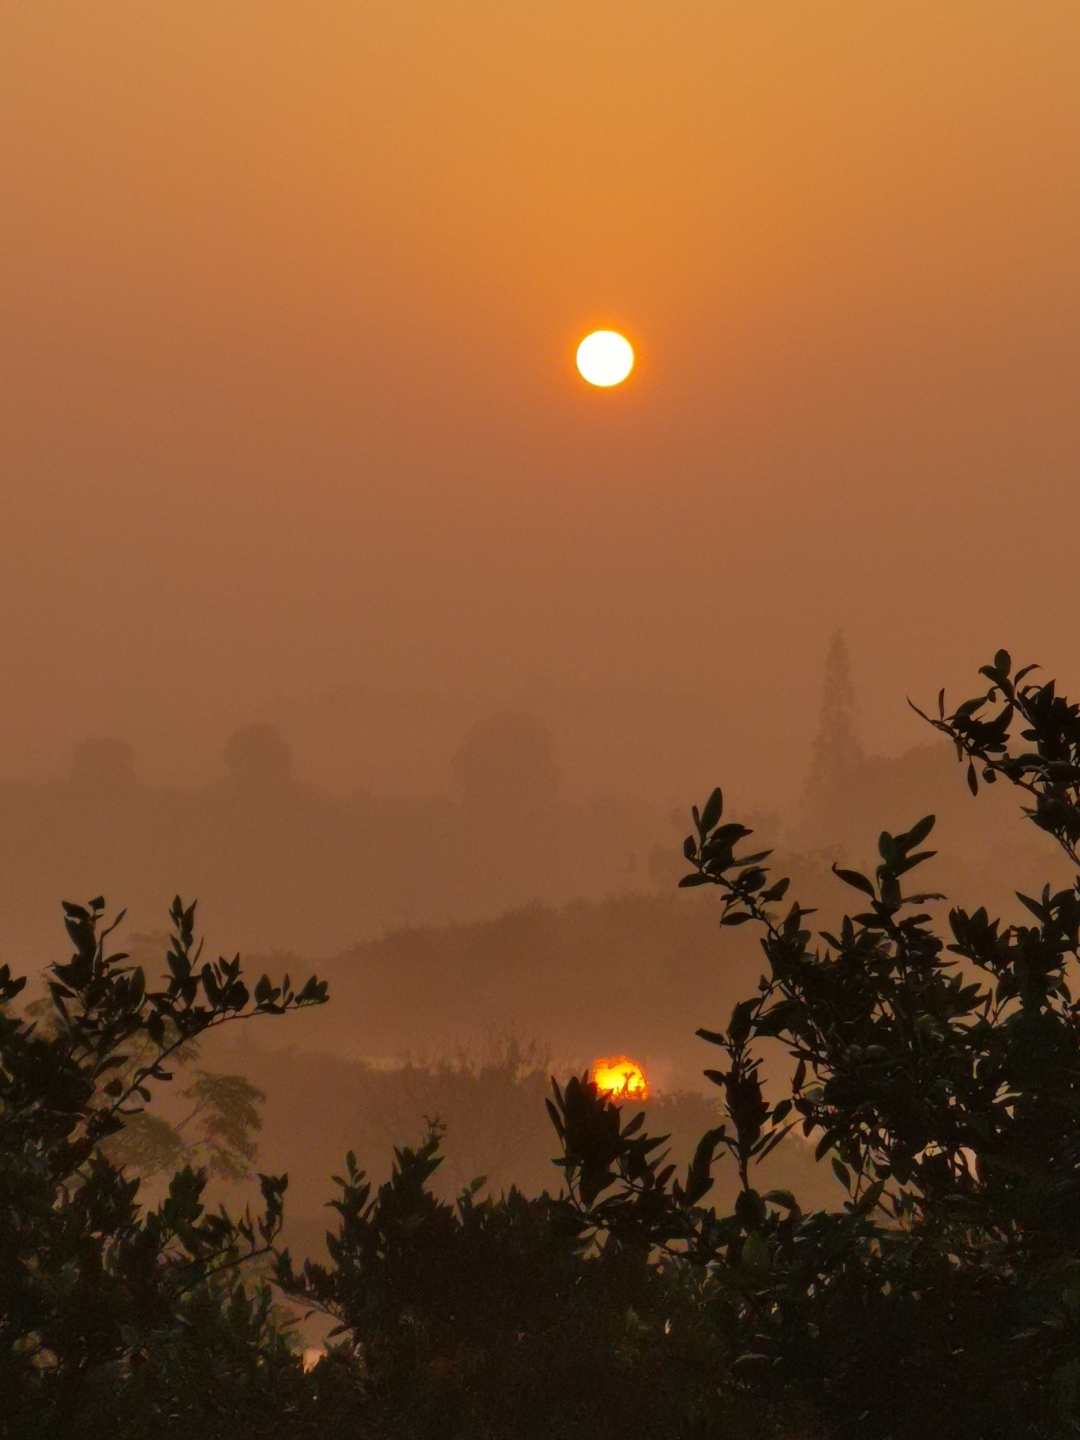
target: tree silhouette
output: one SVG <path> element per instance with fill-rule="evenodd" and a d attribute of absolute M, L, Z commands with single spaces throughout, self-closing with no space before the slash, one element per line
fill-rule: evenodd
<path fill-rule="evenodd" d="M 525 713 L 503 712 L 478 721 L 470 728 L 453 760 L 454 776 L 462 786 L 466 803 L 482 808 L 532 808 L 553 800 L 558 784 L 558 774 L 554 761 L 554 743 L 550 732 L 540 720 Z"/>
<path fill-rule="evenodd" d="M 80 743 L 73 754 L 70 773 L 71 782 L 79 788 L 98 794 L 114 796 L 132 791 L 137 783 L 133 750 L 129 743 L 117 738 L 87 739 Z"/>
<path fill-rule="evenodd" d="M 856 729 L 856 702 L 850 657 L 843 631 L 838 629 L 832 638 L 826 659 L 819 725 L 813 748 L 811 765 L 802 804 L 807 826 L 814 843 L 835 842 L 845 833 L 846 799 L 865 757 Z"/>
<path fill-rule="evenodd" d="M 236 731 L 226 745 L 223 757 L 232 781 L 243 790 L 257 793 L 264 790 L 277 788 L 287 783 L 291 777 L 291 751 L 274 726 L 264 723 L 256 723 Z"/>

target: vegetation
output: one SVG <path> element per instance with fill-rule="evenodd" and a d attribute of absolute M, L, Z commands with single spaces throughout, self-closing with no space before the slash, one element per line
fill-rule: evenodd
<path fill-rule="evenodd" d="M 109 949 L 101 899 L 87 907 L 65 904 L 67 930 L 75 948 L 70 962 L 52 967 L 47 989 L 53 1012 L 45 1025 L 15 1015 L 11 1005 L 26 983 L 0 966 L 0 1214 L 0 1393 L 6 1399 L 4 1421 L 15 1433 L 51 1422 L 53 1433 L 94 1406 L 100 1387 L 125 1382 L 146 1366 L 167 1368 L 195 1326 L 203 1349 L 262 1335 L 270 1314 L 268 1290 L 249 1298 L 240 1282 L 227 1283 L 243 1262 L 269 1253 L 280 1227 L 285 1179 L 262 1175 L 262 1213 L 207 1213 L 202 1200 L 208 1175 L 187 1165 L 172 1176 L 165 1199 L 151 1209 L 139 1203 L 140 1181 L 108 1153 L 126 1127 L 143 1115 L 153 1087 L 170 1081 L 175 1058 L 185 1047 L 223 1023 L 253 1015 L 281 1014 L 325 1000 L 325 987 L 312 977 L 298 992 L 263 977 L 250 996 L 237 960 L 201 964 L 194 938 L 194 908 L 174 901 L 167 981 L 161 990 L 148 989 L 144 971 Z"/>
<path fill-rule="evenodd" d="M 586 1253 L 561 1219 L 562 1203 L 549 1197 L 478 1199 L 479 1181 L 452 1206 L 432 1195 L 429 1182 L 439 1162 L 437 1130 L 417 1149 L 399 1149 L 393 1177 L 374 1197 L 350 1155 L 330 1267 L 295 1270 L 286 1251 L 276 1257 L 274 1277 L 281 1293 L 338 1317 L 346 1338 L 332 1356 L 307 1375 L 265 1274 L 251 1267 L 270 1255 L 280 1232 L 286 1177 L 260 1176 L 264 1207 L 256 1217 L 206 1209 L 207 1168 L 178 1170 L 159 1205 L 141 1206 L 139 1177 L 126 1171 L 116 1139 L 141 1122 L 154 1088 L 168 1081 L 186 1047 L 221 1024 L 256 1015 L 278 1015 L 325 1000 L 325 986 L 312 978 L 297 991 L 263 977 L 249 996 L 237 960 L 200 965 L 194 938 L 194 908 L 175 902 L 166 984 L 152 991 L 141 968 L 109 949 L 101 902 L 65 908 L 75 955 L 50 973 L 48 1016 L 19 1017 L 12 1004 L 25 982 L 0 971 L 0 1201 L 11 1220 L 0 1256 L 0 1425 L 8 1436 L 330 1436 L 499 1435 L 585 1437 L 616 1416 L 629 1436 L 655 1434 L 678 1411 L 688 1435 L 776 1435 L 776 1426 L 727 1379 L 725 1342 L 697 1320 L 696 1280 L 680 1268 L 656 1266 L 642 1247 Z"/>
<path fill-rule="evenodd" d="M 550 1440 L 612 1432 L 627 1437 L 821 1436 L 900 1440 L 928 1434 L 1034 1439 L 1080 1434 L 1080 999 L 1074 997 L 1080 942 L 1080 884 L 1020 897 L 1031 921 L 1006 925 L 981 909 L 940 912 L 940 896 L 905 887 L 925 859 L 934 817 L 880 837 L 875 871 L 835 869 L 859 899 L 855 912 L 817 936 L 745 826 L 725 818 L 719 789 L 694 817 L 685 884 L 719 890 L 722 928 L 756 927 L 766 965 L 755 993 L 737 1003 L 725 1028 L 698 1032 L 723 1058 L 708 1073 L 724 1111 L 680 1175 L 644 1122 L 598 1093 L 585 1074 L 555 1088 L 549 1109 L 562 1145 L 559 1195 L 483 1197 L 478 1181 L 451 1203 L 432 1192 L 442 1132 L 436 1123 L 417 1148 L 399 1147 L 391 1179 L 375 1189 L 348 1155 L 326 1264 L 297 1265 L 277 1244 L 286 1179 L 261 1176 L 263 1209 L 254 1217 L 204 1209 L 205 1169 L 182 1168 L 159 1204 L 146 1207 L 116 1145 L 187 1044 L 225 1021 L 321 1003 L 326 988 L 312 978 L 297 992 L 263 978 L 249 997 L 237 960 L 199 966 L 190 909 L 175 902 L 165 987 L 150 991 L 142 969 L 107 951 L 102 902 L 65 908 L 75 956 L 51 972 L 49 1024 L 14 1013 L 21 982 L 0 970 L 0 1391 L 8 1435 L 251 1435 Z M 1027 817 L 1080 866 L 1080 709 L 998 652 L 976 697 L 931 719 L 967 762 L 970 789 L 1006 780 L 1022 789 Z M 797 1126 L 848 1194 L 839 1209 L 805 1211 L 791 1191 L 756 1189 L 757 1166 Z M 339 1330 L 330 1356 L 305 1374 L 258 1261 L 271 1255 L 278 1294 L 333 1316 Z M 791 1058 L 790 1082 L 778 1096 L 767 1095 L 762 1060 L 771 1049 Z M 714 1168 L 737 1176 L 733 1205 L 717 1205 Z"/>
<path fill-rule="evenodd" d="M 582 1229 L 689 1257 L 723 1290 L 725 1321 L 743 1349 L 735 1368 L 766 1395 L 797 1394 L 810 1402 L 827 1435 L 1047 1436 L 1080 1432 L 1080 1003 L 1073 994 L 1080 936 L 1080 888 L 1019 897 L 1036 923 L 1005 926 L 982 910 L 952 909 L 942 938 L 925 907 L 941 896 L 904 892 L 905 877 L 934 853 L 920 848 L 935 824 L 930 815 L 902 834 L 882 833 L 875 875 L 838 868 L 838 877 L 862 896 L 862 909 L 816 943 L 799 903 L 782 910 L 788 882 L 768 877 L 765 852 L 736 854 L 751 832 L 724 819 L 718 790 L 695 819 L 685 852 L 694 869 L 682 883 L 720 888 L 723 926 L 758 925 L 767 966 L 756 995 L 736 1004 L 726 1030 L 698 1032 L 724 1054 L 723 1067 L 705 1072 L 723 1091 L 728 1120 L 706 1135 L 683 1183 L 655 1156 L 660 1146 L 578 1080 L 557 1094 L 553 1117 L 565 1142 L 564 1168 Z M 990 686 L 946 716 L 942 692 L 936 724 L 967 758 L 971 791 L 1004 777 L 1028 793 L 1027 815 L 1076 861 L 1080 832 L 1080 710 L 1000 652 L 982 672 Z M 804 1215 L 791 1193 L 756 1191 L 751 1167 L 795 1123 L 812 1136 L 850 1195 L 841 1212 Z M 743 1189 L 730 1216 L 705 1207 L 715 1152 L 731 1155 Z M 770 1101 L 761 1082 L 760 1044 L 780 1041 L 795 1062 L 788 1093 Z"/>
<path fill-rule="evenodd" d="M 559 1178 L 552 1168 L 555 1138 L 544 1106 L 553 1073 L 562 1081 L 575 1070 L 572 1062 L 548 1063 L 541 1048 L 499 1039 L 477 1053 L 463 1052 L 438 1060 L 379 1065 L 346 1056 L 276 1048 L 257 1042 L 262 1027 L 250 1026 L 242 1043 L 230 1043 L 219 1068 L 241 1072 L 247 1084 L 271 1096 L 258 1137 L 260 1151 L 291 1176 L 283 1238 L 297 1254 L 325 1258 L 326 1200 L 346 1149 L 353 1149 L 376 1186 L 390 1175 L 394 1144 L 425 1135 L 427 1117 L 438 1117 L 446 1132 L 432 1186 L 438 1198 L 452 1202 L 479 1174 L 486 1178 L 486 1192 L 497 1195 L 515 1185 L 527 1196 L 537 1196 Z M 671 1158 L 683 1164 L 692 1157 L 700 1133 L 718 1123 L 720 1102 L 717 1093 L 694 1091 L 653 1091 L 645 1101 L 628 1101 L 654 1133 L 667 1134 Z M 812 1145 L 793 1135 L 777 1148 L 758 1172 L 758 1188 L 793 1188 L 807 1209 L 836 1204 L 843 1197 L 829 1168 L 815 1163 Z M 739 1184 L 734 1170 L 718 1166 L 713 1202 L 732 1203 Z M 720 994 L 739 993 L 727 979 Z M 715 915 L 705 940 L 715 940 Z"/>
<path fill-rule="evenodd" d="M 367 1432 L 378 1435 L 583 1440 L 604 1432 L 642 1438 L 677 1433 L 687 1439 L 783 1435 L 766 1408 L 749 1403 L 729 1377 L 730 1344 L 724 1334 L 701 1321 L 709 1280 L 675 1261 L 654 1263 L 647 1246 L 614 1244 L 585 1250 L 561 1200 L 545 1195 L 528 1200 L 515 1189 L 498 1199 L 479 1199 L 479 1181 L 450 1206 L 430 1193 L 441 1137 L 436 1129 L 419 1149 L 399 1149 L 392 1178 L 374 1194 L 350 1154 L 334 1207 L 340 1216 L 340 1231 L 330 1238 L 331 1263 L 294 1269 L 287 1253 L 280 1257 L 275 1278 L 285 1293 L 334 1314 L 348 1339 L 345 1354 L 363 1362 Z"/>

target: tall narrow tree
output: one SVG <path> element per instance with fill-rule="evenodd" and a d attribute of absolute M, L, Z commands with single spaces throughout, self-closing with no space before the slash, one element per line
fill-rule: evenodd
<path fill-rule="evenodd" d="M 849 797 L 865 756 L 856 730 L 856 703 L 850 656 L 842 630 L 837 630 L 832 638 L 826 660 L 819 725 L 812 752 L 811 765 L 802 801 L 803 823 L 808 838 L 815 844 L 843 844 L 846 828 L 845 821 Z"/>

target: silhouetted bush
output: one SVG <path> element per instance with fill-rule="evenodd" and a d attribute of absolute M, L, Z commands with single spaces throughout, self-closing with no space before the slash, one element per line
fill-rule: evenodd
<path fill-rule="evenodd" d="M 194 908 L 174 902 L 165 985 L 149 989 L 143 968 L 108 950 L 102 900 L 85 907 L 65 905 L 74 956 L 49 970 L 47 1000 L 20 1016 L 13 1005 L 26 982 L 0 970 L 0 1433 L 15 1440 L 47 1435 L 58 1440 L 159 1440 L 163 1437 L 397 1440 L 436 1434 L 471 1440 L 590 1437 L 615 1420 L 626 1440 L 653 1440 L 675 1414 L 685 1438 L 781 1436 L 766 1407 L 743 1400 L 727 1372 L 728 1342 L 705 1319 L 701 1281 L 685 1264 L 655 1265 L 642 1247 L 583 1249 L 561 1219 L 564 1203 L 547 1195 L 479 1199 L 477 1181 L 453 1205 L 433 1195 L 429 1182 L 439 1163 L 437 1133 L 418 1150 L 398 1149 L 393 1177 L 373 1196 L 350 1155 L 338 1202 L 341 1230 L 329 1238 L 332 1266 L 294 1272 L 286 1251 L 276 1259 L 276 1281 L 286 1297 L 336 1314 L 347 1338 L 306 1374 L 285 1314 L 276 1307 L 265 1267 L 281 1229 L 286 1178 L 260 1175 L 263 1212 L 236 1216 L 206 1207 L 208 1172 L 225 1151 L 229 1165 L 250 1160 L 252 1086 L 234 1076 L 211 1075 L 194 1097 L 213 1110 L 207 1164 L 177 1170 L 158 1205 L 143 1204 L 137 1162 L 146 1104 L 197 1040 L 229 1021 L 321 1004 L 326 987 L 312 978 L 299 991 L 262 977 L 250 995 L 237 960 L 201 963 L 193 932 Z M 510 1055 L 508 1073 L 518 1076 L 521 1057 Z"/>
<path fill-rule="evenodd" d="M 757 994 L 736 1004 L 726 1029 L 698 1032 L 723 1052 L 722 1068 L 706 1072 L 725 1097 L 726 1120 L 706 1134 L 682 1182 L 656 1153 L 662 1147 L 581 1079 L 557 1090 L 553 1110 L 580 1232 L 692 1256 L 718 1287 L 739 1355 L 733 1364 L 764 1395 L 798 1394 L 811 1402 L 828 1434 L 884 1440 L 938 1434 L 975 1439 L 1076 1434 L 1080 1423 L 1080 1005 L 1072 995 L 1080 943 L 1080 885 L 1020 898 L 1036 923 L 1005 926 L 982 910 L 952 909 L 942 938 L 924 906 L 942 897 L 903 891 L 903 877 L 934 853 L 920 849 L 935 824 L 930 815 L 902 834 L 881 833 L 875 874 L 838 868 L 837 876 L 861 895 L 860 910 L 817 938 L 804 923 L 813 912 L 797 903 L 781 909 L 789 883 L 767 875 L 767 852 L 751 853 L 749 829 L 724 820 L 719 789 L 698 815 L 684 851 L 693 868 L 682 884 L 720 887 L 723 926 L 757 925 L 767 968 Z M 942 695 L 937 725 L 967 758 L 970 789 L 1004 776 L 1026 792 L 1028 817 L 1080 864 L 1080 710 L 999 653 L 982 671 L 990 687 L 947 716 Z M 850 1194 L 841 1212 L 804 1214 L 791 1193 L 755 1189 L 750 1168 L 798 1123 Z M 760 1043 L 782 1042 L 796 1065 L 786 1092 L 770 1101 L 761 1079 Z M 741 1191 L 730 1214 L 705 1205 L 715 1153 L 726 1153 L 740 1175 Z"/>
<path fill-rule="evenodd" d="M 472 1440 L 509 1436 L 522 1440 L 589 1440 L 600 1432 L 644 1440 L 676 1434 L 685 1440 L 781 1434 L 765 1407 L 746 1403 L 729 1377 L 730 1346 L 722 1330 L 706 1322 L 710 1281 L 679 1260 L 654 1263 L 647 1247 L 612 1244 L 598 1251 L 582 1248 L 562 1202 L 545 1194 L 529 1201 L 515 1189 L 498 1199 L 477 1197 L 478 1182 L 451 1205 L 434 1197 L 430 1183 L 439 1162 L 440 1132 L 435 1130 L 419 1149 L 398 1148 L 392 1178 L 374 1192 L 350 1154 L 335 1205 L 341 1225 L 329 1239 L 331 1263 L 294 1269 L 287 1252 L 280 1257 L 275 1278 L 286 1294 L 331 1313 L 347 1336 L 347 1354 L 362 1359 L 368 1398 L 368 1418 L 378 1436 L 452 1436 Z"/>
<path fill-rule="evenodd" d="M 51 966 L 47 989 L 52 1012 L 47 1025 L 15 1015 L 11 1005 L 26 983 L 0 966 L 0 1344 L 1 1424 L 18 1433 L 62 1433 L 95 1405 L 99 1389 L 153 1364 L 168 1366 L 173 1347 L 197 1331 L 200 1345 L 238 1346 L 255 1356 L 248 1342 L 266 1333 L 270 1300 L 264 1286 L 251 1299 L 236 1274 L 244 1262 L 268 1253 L 280 1227 L 285 1179 L 261 1176 L 262 1214 L 207 1213 L 203 1201 L 207 1173 L 185 1166 L 173 1175 L 164 1200 L 148 1209 L 139 1200 L 140 1181 L 109 1156 L 110 1145 L 145 1108 L 153 1087 L 172 1078 L 174 1057 L 189 1043 L 232 1019 L 281 1013 L 324 1001 L 326 987 L 312 978 L 297 992 L 262 977 L 250 996 L 236 960 L 201 964 L 193 933 L 194 909 L 174 901 L 166 983 L 149 990 L 142 967 L 126 965 L 127 955 L 108 952 L 102 899 L 85 906 L 65 905 L 67 931 L 76 948 L 69 962 Z"/>

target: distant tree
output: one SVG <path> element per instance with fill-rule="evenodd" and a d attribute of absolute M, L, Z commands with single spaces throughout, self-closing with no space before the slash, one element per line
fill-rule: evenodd
<path fill-rule="evenodd" d="M 554 741 L 548 728 L 534 716 L 513 712 L 503 712 L 478 721 L 470 728 L 453 760 L 453 772 L 463 790 L 466 803 L 485 809 L 533 808 L 550 802 L 556 794 L 559 780 L 554 758 Z"/>
<path fill-rule="evenodd" d="M 267 1096 L 242 1076 L 191 1068 L 199 1053 L 198 1041 L 190 1038 L 173 1054 L 174 1078 L 186 1073 L 190 1080 L 178 1096 L 185 1102 L 184 1112 L 172 1119 L 144 1107 L 125 1114 L 123 1127 L 102 1142 L 103 1153 L 113 1162 L 146 1181 L 182 1165 L 203 1169 L 209 1177 L 234 1181 L 249 1179 L 257 1148 L 255 1136 L 262 1127 L 261 1109 Z M 153 1042 L 143 1034 L 130 1037 L 123 1060 L 112 1070 L 112 1076 L 126 1083 L 153 1060 L 156 1052 Z M 42 1037 L 57 1038 L 63 1022 L 49 995 L 26 1006 L 24 1014 Z M 149 937 L 134 937 L 143 952 Z M 166 950 L 169 937 L 162 935 L 161 951 Z"/>
<path fill-rule="evenodd" d="M 124 1127 L 105 1142 L 105 1151 L 114 1162 L 121 1164 L 147 1181 L 184 1165 L 204 1169 L 210 1178 L 236 1182 L 251 1178 L 266 1097 L 263 1091 L 243 1077 L 198 1067 L 202 1049 L 199 1039 L 188 1039 L 173 1056 L 174 1076 L 162 1097 L 173 1101 L 167 1116 L 159 1109 L 145 1108 L 126 1117 Z M 171 940 L 167 931 L 155 930 L 148 933 L 133 932 L 125 939 L 129 962 L 146 971 L 170 950 Z M 135 1036 L 127 1045 L 127 1058 L 117 1073 L 124 1079 L 152 1056 L 152 1042 L 145 1036 Z M 47 997 L 27 1007 L 27 1014 L 45 1028 L 55 1027 L 56 1017 Z"/>
<path fill-rule="evenodd" d="M 109 1158 L 147 1180 L 183 1165 L 204 1170 L 207 1176 L 236 1183 L 250 1178 L 257 1149 L 256 1135 L 263 1125 L 260 1110 L 266 1100 L 265 1094 L 241 1075 L 196 1069 L 179 1096 L 185 1102 L 184 1113 L 174 1121 L 146 1110 L 129 1118 L 124 1128 L 103 1146 Z"/>
<path fill-rule="evenodd" d="M 231 778 L 236 785 L 246 791 L 256 792 L 276 789 L 287 783 L 291 777 L 292 761 L 290 749 L 274 726 L 264 723 L 256 723 L 236 731 L 230 738 L 224 750 L 224 762 Z"/>
<path fill-rule="evenodd" d="M 99 795 L 115 796 L 132 790 L 137 783 L 133 749 L 127 742 L 117 738 L 87 739 L 79 744 L 72 757 L 70 777 L 73 784 Z"/>
<path fill-rule="evenodd" d="M 865 757 L 856 729 L 856 701 L 850 658 L 843 632 L 839 629 L 832 638 L 826 659 L 819 724 L 813 747 L 811 765 L 802 802 L 804 817 L 813 842 L 836 844 L 844 835 L 847 804 Z"/>

